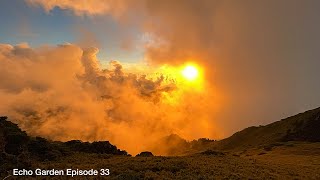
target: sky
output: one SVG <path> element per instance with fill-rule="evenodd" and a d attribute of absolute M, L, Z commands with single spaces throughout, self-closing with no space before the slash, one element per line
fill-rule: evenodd
<path fill-rule="evenodd" d="M 145 150 L 158 139 L 166 135 L 175 134 L 189 140 L 205 137 L 219 139 L 227 137 L 238 131 L 250 126 L 264 125 L 320 106 L 320 34 L 320 1 L 314 0 L 245 0 L 241 1 L 213 0 L 90 0 L 1 0 L 0 5 L 0 81 L 0 97 L 5 99 L 5 103 L 0 105 L 0 113 L 9 115 L 29 133 L 57 140 L 68 140 L 76 138 L 89 141 L 108 139 L 118 145 L 133 152 Z M 181 70 L 191 64 L 197 67 L 200 75 L 194 82 L 190 82 L 180 74 Z M 130 143 L 137 138 L 146 138 L 139 145 Z M 81 123 L 89 121 L 87 126 L 81 127 Z M 136 68 L 133 74 L 128 67 Z M 30 97 L 36 97 L 39 101 L 35 101 Z M 149 66 L 141 65 L 142 61 Z M 62 121 L 65 127 L 59 126 Z"/>
<path fill-rule="evenodd" d="M 0 27 L 0 42 L 2 43 L 17 44 L 22 42 L 26 42 L 30 45 L 34 47 L 40 46 L 46 44 L 61 44 L 66 42 L 83 44 L 86 47 L 94 46 L 100 48 L 100 52 L 98 56 L 102 61 L 119 60 L 130 63 L 135 62 L 143 61 L 143 49 L 141 48 L 129 47 L 125 45 L 128 37 L 137 42 L 142 41 L 143 34 L 135 28 L 125 29 L 110 16 L 99 17 L 75 16 L 68 10 L 62 10 L 59 8 L 55 8 L 47 14 L 41 7 L 32 7 L 28 5 L 26 1 L 20 0 L 4 0 L 0 2 L 0 21 L 6 25 Z M 85 45 L 81 42 L 87 41 Z"/>

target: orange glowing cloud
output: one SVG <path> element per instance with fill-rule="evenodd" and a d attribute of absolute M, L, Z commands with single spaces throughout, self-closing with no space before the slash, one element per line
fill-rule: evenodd
<path fill-rule="evenodd" d="M 127 72 L 119 62 L 111 60 L 109 69 L 102 69 L 96 56 L 98 48 L 83 49 L 75 45 L 70 44 L 60 45 L 56 47 L 42 47 L 34 49 L 25 44 L 14 46 L 3 43 L 0 47 L 0 69 L 1 74 L 0 95 L 2 102 L 0 106 L 0 114 L 6 114 L 24 130 L 33 135 L 37 135 L 49 138 L 53 140 L 67 140 L 78 139 L 86 141 L 109 140 L 120 148 L 125 149 L 134 154 L 149 149 L 160 139 L 171 134 L 177 134 L 182 137 L 190 140 L 202 137 L 216 138 L 219 132 L 212 118 L 212 107 L 206 99 L 211 98 L 207 92 L 196 91 L 192 85 L 186 84 L 185 79 L 179 79 L 183 65 L 179 67 L 170 66 L 152 67 L 154 73 L 143 73 L 145 68 L 141 67 L 139 71 L 141 75 Z M 166 154 L 162 150 L 158 149 L 159 154 Z"/>

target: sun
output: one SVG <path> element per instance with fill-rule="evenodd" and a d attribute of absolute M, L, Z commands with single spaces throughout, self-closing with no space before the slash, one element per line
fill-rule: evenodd
<path fill-rule="evenodd" d="M 199 76 L 199 72 L 197 68 L 193 65 L 187 65 L 187 66 L 183 68 L 182 73 L 183 77 L 188 80 L 191 81 L 195 80 Z"/>

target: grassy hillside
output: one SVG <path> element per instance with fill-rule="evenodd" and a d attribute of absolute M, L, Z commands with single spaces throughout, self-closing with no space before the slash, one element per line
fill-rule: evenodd
<path fill-rule="evenodd" d="M 270 124 L 265 126 L 254 127 L 250 127 L 238 132 L 234 134 L 230 137 L 215 143 L 215 147 L 221 149 L 236 149 L 254 147 L 270 144 L 276 144 L 280 142 L 295 141 L 320 142 L 320 108 L 318 108 L 313 110 L 307 111 L 285 119 Z"/>
<path fill-rule="evenodd" d="M 74 140 L 66 142 L 50 141 L 40 137 L 30 137 L 15 124 L 9 121 L 7 121 L 7 117 L 0 117 L 0 174 L 7 174 L 6 170 L 11 170 L 14 168 L 29 168 L 33 162 L 40 161 L 51 161 L 66 156 L 70 156 L 75 153 L 100 154 L 122 155 L 126 156 L 128 153 L 119 149 L 115 146 L 111 144 L 107 141 L 101 141 L 89 143 L 90 142 L 83 142 L 78 140 Z"/>
<path fill-rule="evenodd" d="M 54 167 L 57 169 L 69 168 L 71 164 L 74 168 L 87 169 L 95 168 L 93 169 L 110 168 L 110 179 L 124 180 L 153 179 L 179 179 L 183 180 L 194 179 L 319 179 L 320 175 L 319 168 L 320 156 L 313 156 L 281 155 L 270 152 L 270 154 L 238 157 L 231 154 L 219 155 L 206 155 L 200 154 L 189 156 L 177 156 L 163 157 L 161 156 L 149 157 L 110 156 L 93 154 L 89 156 L 87 155 L 77 154 L 59 159 L 50 163 L 46 162 L 40 162 L 34 166 L 43 168 Z M 59 176 L 54 179 L 63 179 Z"/>
<path fill-rule="evenodd" d="M 320 179 L 320 173 L 320 107 L 282 120 L 265 126 L 250 127 L 236 133 L 230 137 L 220 141 L 216 141 L 203 138 L 189 142 L 174 134 L 163 138 L 154 146 L 161 146 L 168 155 L 176 155 L 167 157 L 161 156 L 154 156 L 149 152 L 144 152 L 136 157 L 129 156 L 126 151 L 120 150 L 115 146 L 106 141 L 89 143 L 76 140 L 65 142 L 50 141 L 40 137 L 30 137 L 15 124 L 9 121 L 4 117 L 0 117 L 0 178 L 12 175 L 12 168 L 18 168 L 33 169 L 37 168 L 48 169 L 64 169 L 69 168 L 92 169 L 110 168 L 110 179 L 235 179 Z M 29 179 L 65 179 L 59 176 L 49 177 L 23 177 Z M 89 177 L 90 180 L 98 177 Z"/>

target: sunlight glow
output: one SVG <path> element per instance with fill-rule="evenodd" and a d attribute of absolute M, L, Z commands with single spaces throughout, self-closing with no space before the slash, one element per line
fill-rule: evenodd
<path fill-rule="evenodd" d="M 195 66 L 191 65 L 187 65 L 184 69 L 183 67 L 182 73 L 183 77 L 190 81 L 194 81 L 193 80 L 197 79 L 198 75 L 199 75 L 199 71 L 198 70 Z"/>

